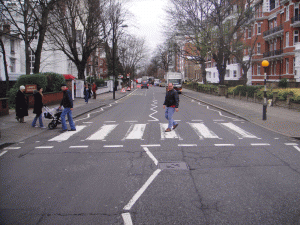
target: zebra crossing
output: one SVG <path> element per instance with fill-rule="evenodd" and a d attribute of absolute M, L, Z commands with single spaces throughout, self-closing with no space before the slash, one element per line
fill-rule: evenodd
<path fill-rule="evenodd" d="M 173 130 L 170 132 L 165 132 L 168 126 L 168 123 L 155 123 L 154 128 L 152 124 L 151 128 L 152 130 L 157 128 L 157 132 L 154 132 L 155 135 L 159 135 L 161 140 L 169 140 L 174 139 L 183 140 L 191 135 L 189 132 L 187 135 L 185 131 L 180 132 L 180 129 L 188 129 L 193 131 L 199 138 L 199 140 L 210 139 L 223 139 L 224 137 L 224 132 L 221 132 L 223 137 L 219 137 L 218 131 L 220 134 L 220 129 L 224 129 L 226 132 L 225 138 L 231 139 L 233 134 L 238 139 L 259 138 L 253 134 L 243 129 L 237 125 L 231 122 L 225 122 L 219 123 L 218 122 L 219 126 L 213 126 L 214 131 L 207 125 L 203 122 L 189 122 L 185 123 L 180 123 L 179 129 Z M 144 140 L 143 138 L 148 131 L 147 128 L 148 123 L 144 124 L 136 123 L 129 123 L 120 125 L 120 124 L 115 123 L 113 124 L 103 124 L 99 129 L 95 131 L 88 129 L 89 125 L 84 125 L 76 126 L 77 131 L 66 132 L 56 136 L 48 141 L 55 141 L 59 142 L 69 140 L 73 136 L 83 131 L 84 131 L 83 137 L 85 135 L 87 136 L 82 138 L 87 141 L 106 141 L 107 139 L 112 140 L 120 140 L 124 141 L 129 140 Z M 127 130 L 123 128 L 127 126 Z M 113 133 L 118 129 L 118 132 Z M 158 133 L 159 131 L 160 135 Z"/>

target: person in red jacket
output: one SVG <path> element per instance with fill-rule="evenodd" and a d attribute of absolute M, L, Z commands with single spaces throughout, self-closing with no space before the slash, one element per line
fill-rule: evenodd
<path fill-rule="evenodd" d="M 97 93 L 96 95 L 97 88 L 97 84 L 96 86 L 95 82 L 93 82 L 92 89 L 93 94 L 93 98 L 96 99 L 96 98 Z"/>

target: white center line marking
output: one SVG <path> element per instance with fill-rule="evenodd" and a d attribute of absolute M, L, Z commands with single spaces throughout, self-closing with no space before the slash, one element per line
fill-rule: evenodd
<path fill-rule="evenodd" d="M 146 182 L 132 198 L 129 202 L 123 209 L 126 210 L 130 210 L 135 203 L 140 197 L 143 193 L 156 177 L 161 171 L 161 169 L 157 169 L 149 178 Z"/>
<path fill-rule="evenodd" d="M 151 144 L 147 145 L 141 145 L 141 147 L 160 147 L 162 145 L 158 144 Z"/>
<path fill-rule="evenodd" d="M 300 153 L 300 148 L 297 146 L 292 146 L 299 151 Z"/>
<path fill-rule="evenodd" d="M 103 147 L 111 148 L 109 147 L 113 148 L 116 147 L 114 148 L 123 147 L 123 145 L 105 145 Z"/>
<path fill-rule="evenodd" d="M 235 146 L 235 144 L 213 144 L 216 146 Z"/>
<path fill-rule="evenodd" d="M 3 149 L 7 150 L 14 150 L 22 148 L 20 147 L 7 147 Z"/>
<path fill-rule="evenodd" d="M 8 152 L 6 151 L 4 151 L 0 153 L 0 157 L 6 153 Z"/>
<path fill-rule="evenodd" d="M 197 144 L 178 144 L 179 147 L 190 147 L 197 146 Z"/>
<path fill-rule="evenodd" d="M 41 149 L 50 149 L 54 147 L 55 146 L 39 146 L 34 148 Z"/>
<path fill-rule="evenodd" d="M 294 146 L 299 144 L 295 143 L 285 143 L 285 145 L 291 146 L 292 145 Z"/>
<path fill-rule="evenodd" d="M 126 121 L 124 122 L 131 123 L 135 123 L 139 121 Z"/>
<path fill-rule="evenodd" d="M 88 148 L 90 146 L 71 146 L 68 148 Z"/>
<path fill-rule="evenodd" d="M 191 120 L 194 122 L 202 122 L 204 120 Z"/>
<path fill-rule="evenodd" d="M 124 225 L 133 225 L 130 213 L 122 213 L 123 221 L 124 221 Z"/>
<path fill-rule="evenodd" d="M 158 165 L 158 161 L 154 156 L 149 150 L 147 147 L 143 147 L 143 148 L 150 158 L 154 161 L 155 165 Z"/>
<path fill-rule="evenodd" d="M 106 121 L 103 123 L 115 123 L 117 121 Z"/>
<path fill-rule="evenodd" d="M 268 146 L 271 144 L 267 143 L 251 143 L 251 146 Z"/>

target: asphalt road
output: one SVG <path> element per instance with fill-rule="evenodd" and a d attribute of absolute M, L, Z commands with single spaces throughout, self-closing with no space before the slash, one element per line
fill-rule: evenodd
<path fill-rule="evenodd" d="M 202 104 L 181 95 L 179 112 L 174 114 L 174 118 L 180 124 L 173 132 L 165 133 L 167 121 L 164 117 L 163 103 L 164 99 L 164 88 L 151 87 L 147 89 L 137 90 L 124 98 L 102 108 L 91 112 L 76 119 L 77 132 L 60 133 L 61 125 L 56 129 L 43 132 L 36 136 L 9 147 L 6 154 L 0 157 L 0 195 L 0 224 L 126 224 L 183 224 L 300 224 L 300 153 L 299 142 L 254 125 L 235 116 Z"/>

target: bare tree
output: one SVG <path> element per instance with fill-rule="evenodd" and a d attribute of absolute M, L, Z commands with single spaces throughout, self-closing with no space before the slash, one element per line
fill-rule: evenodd
<path fill-rule="evenodd" d="M 135 69 L 138 69 L 140 66 L 142 61 L 146 59 L 146 54 L 145 41 L 144 39 L 140 39 L 134 36 L 130 35 L 124 35 L 121 39 L 119 46 L 119 55 L 120 61 L 124 69 L 125 74 L 130 74 L 130 78 L 131 80 L 135 73 Z"/>
<path fill-rule="evenodd" d="M 84 74 L 88 59 L 93 51 L 95 51 L 104 41 L 105 36 L 103 31 L 103 24 L 105 21 L 105 12 L 106 0 L 66 0 L 56 5 L 53 15 L 53 24 L 49 30 L 49 38 L 54 50 L 60 50 L 76 65 L 78 72 L 78 78 L 82 79 L 86 78 Z"/>
<path fill-rule="evenodd" d="M 43 48 L 43 44 L 45 40 L 45 36 L 49 23 L 49 14 L 53 9 L 54 5 L 58 2 L 63 0 L 37 0 L 33 1 L 27 0 L 18 0 L 10 1 L 0 0 L 0 6 L 3 10 L 3 14 L 2 16 L 5 22 L 10 25 L 12 29 L 11 32 L 20 36 L 25 44 L 26 73 L 26 74 L 30 74 L 30 53 L 33 52 L 35 56 L 34 66 L 33 73 L 38 73 L 40 68 L 41 59 L 41 55 Z"/>

